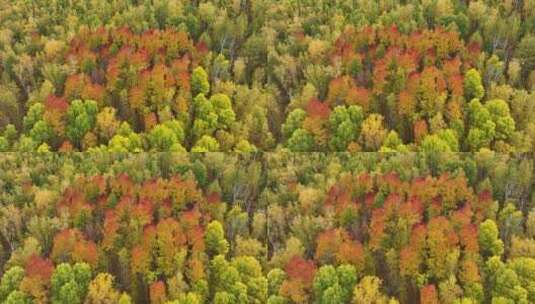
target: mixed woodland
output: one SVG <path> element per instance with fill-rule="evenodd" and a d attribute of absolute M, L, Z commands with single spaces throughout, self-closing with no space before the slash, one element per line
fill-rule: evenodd
<path fill-rule="evenodd" d="M 535 0 L 33 0 L 0 0 L 0 303 L 15 304 L 209 304 L 419 304 L 535 304 Z"/>
<path fill-rule="evenodd" d="M 157 151 L 192 152 L 222 151 L 367 152 L 416 152 L 432 150 L 444 152 L 477 152 L 484 147 L 502 153 L 523 153 L 533 150 L 535 134 L 535 99 L 532 92 L 535 84 L 535 1 L 395 0 L 283 0 L 212 0 L 208 1 L 160 0 L 73 1 L 69 0 L 2 0 L 0 6 L 0 151 L 94 151 L 127 152 Z"/>
<path fill-rule="evenodd" d="M 42 154 L 0 153 L 0 263 L 4 271 L 0 283 L 0 302 L 5 303 L 181 303 L 267 303 L 271 304 L 310 303 L 533 303 L 535 299 L 535 231 L 534 160 L 524 155 L 509 155 L 488 151 L 474 153 L 305 153 L 160 153 L 114 154 L 108 153 Z"/>

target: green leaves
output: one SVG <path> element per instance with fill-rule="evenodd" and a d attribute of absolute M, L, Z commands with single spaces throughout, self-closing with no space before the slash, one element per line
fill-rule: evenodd
<path fill-rule="evenodd" d="M 84 263 L 78 263 L 73 266 L 69 264 L 64 263 L 57 266 L 51 278 L 51 286 L 52 302 L 60 304 L 79 304 L 84 302 L 92 276 L 90 266 Z"/>
<path fill-rule="evenodd" d="M 484 89 L 481 77 L 478 71 L 474 69 L 471 69 L 466 72 L 464 82 L 464 87 L 465 97 L 467 100 L 471 100 L 475 98 L 480 100 L 485 94 Z"/>
<path fill-rule="evenodd" d="M 300 128 L 293 132 L 292 136 L 288 139 L 287 145 L 290 150 L 294 152 L 310 152 L 315 151 L 314 146 L 314 137 L 307 131 Z"/>
<path fill-rule="evenodd" d="M 511 138 L 515 130 L 515 123 L 512 117 L 511 118 L 509 107 L 505 101 L 497 99 L 490 100 L 483 105 L 481 103 L 478 99 L 473 99 L 469 105 L 470 129 L 466 141 L 467 144 L 470 148 L 470 150 L 477 151 L 482 148 L 489 147 L 497 140 L 507 141 Z"/>
<path fill-rule="evenodd" d="M 320 267 L 315 276 L 313 286 L 316 302 L 320 304 L 341 303 L 348 303 L 352 296 L 353 288 L 357 281 L 357 275 L 355 267 L 350 265 L 341 265 L 336 268 L 330 265 Z"/>
<path fill-rule="evenodd" d="M 179 121 L 175 120 L 171 120 L 156 126 L 148 133 L 147 137 L 149 141 L 150 146 L 152 151 L 168 151 L 181 152 L 185 151 L 182 145 L 185 135 L 182 125 Z"/>
<path fill-rule="evenodd" d="M 204 69 L 200 66 L 193 70 L 191 77 L 191 86 L 192 94 L 193 96 L 197 96 L 199 94 L 207 95 L 209 93 L 210 89 L 210 85 L 208 79 L 208 75 Z"/>
<path fill-rule="evenodd" d="M 11 293 L 19 289 L 19 285 L 24 277 L 24 271 L 21 267 L 15 266 L 6 271 L 3 275 L 0 282 L 0 300 L 5 301 Z M 20 296 L 18 295 L 15 297 L 19 298 Z"/>
<path fill-rule="evenodd" d="M 225 255 L 228 251 L 229 245 L 224 236 L 224 232 L 223 227 L 219 221 L 213 221 L 206 226 L 205 240 L 207 252 L 210 256 L 221 255 Z"/>
<path fill-rule="evenodd" d="M 329 123 L 331 131 L 331 138 L 330 145 L 332 151 L 345 151 L 350 143 L 359 137 L 361 124 L 364 118 L 364 114 L 360 106 L 348 106 L 350 107 L 337 106 L 331 114 L 329 118 Z"/>
<path fill-rule="evenodd" d="M 479 244 L 481 248 L 483 255 L 488 257 L 491 256 L 502 256 L 504 249 L 504 244 L 499 238 L 498 232 L 498 228 L 495 222 L 489 219 L 480 224 L 478 238 Z"/>
<path fill-rule="evenodd" d="M 96 102 L 92 100 L 80 101 L 82 100 L 73 100 L 67 111 L 67 117 L 66 134 L 70 141 L 75 145 L 80 146 L 81 141 L 85 134 L 94 128 L 96 121 L 96 116 L 98 112 L 98 107 Z"/>

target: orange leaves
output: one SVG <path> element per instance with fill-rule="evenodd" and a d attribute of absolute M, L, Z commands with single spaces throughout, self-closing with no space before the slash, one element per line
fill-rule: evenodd
<path fill-rule="evenodd" d="M 361 106 L 364 112 L 368 111 L 371 105 L 371 94 L 369 90 L 365 88 L 356 86 L 353 86 L 347 93 L 346 99 L 345 101 L 347 105 L 357 105 Z"/>
<path fill-rule="evenodd" d="M 131 264 L 132 272 L 135 273 L 146 273 L 150 270 L 150 266 L 151 260 L 150 252 L 146 250 L 141 246 L 137 246 L 132 249 L 131 254 Z"/>
<path fill-rule="evenodd" d="M 420 289 L 420 303 L 423 304 L 439 304 L 438 293 L 436 289 L 435 285 L 430 284 L 425 286 Z"/>
<path fill-rule="evenodd" d="M 404 90 L 399 94 L 397 107 L 400 114 L 403 115 L 409 116 L 415 113 L 416 109 L 417 102 L 413 95 L 408 92 Z"/>
<path fill-rule="evenodd" d="M 460 230 L 459 234 L 460 238 L 460 242 L 462 246 L 466 253 L 467 252 L 477 254 L 479 253 L 479 245 L 477 237 L 478 236 L 478 232 L 477 227 L 473 224 L 468 224 L 464 226 Z"/>
<path fill-rule="evenodd" d="M 307 109 L 306 109 L 309 116 L 313 118 L 326 119 L 328 119 L 329 116 L 331 111 L 327 105 L 316 99 L 313 99 L 308 102 Z"/>
<path fill-rule="evenodd" d="M 27 277 L 31 278 L 35 278 L 43 282 L 47 283 L 50 279 L 54 270 L 54 266 L 50 260 L 41 257 L 36 255 L 32 255 L 26 262 L 25 272 Z"/>
<path fill-rule="evenodd" d="M 309 293 L 310 286 L 304 286 L 304 283 L 300 280 L 285 280 L 281 286 L 279 292 L 281 295 L 292 300 L 293 303 L 302 304 L 309 303 L 310 291 Z"/>
<path fill-rule="evenodd" d="M 429 221 L 427 234 L 428 240 L 432 241 L 433 245 L 438 247 L 437 250 L 443 250 L 457 246 L 459 239 L 448 219 L 442 216 L 438 216 L 433 218 Z"/>
<path fill-rule="evenodd" d="M 345 264 L 345 263 L 354 265 L 358 269 L 362 269 L 364 262 L 364 250 L 361 243 L 352 239 L 346 231 L 342 229 L 335 229 L 326 231 L 317 236 L 317 245 L 315 255 L 315 259 L 319 261 L 323 264 Z"/>
<path fill-rule="evenodd" d="M 400 273 L 403 275 L 415 277 L 419 273 L 421 265 L 423 261 L 424 248 L 426 239 L 426 226 L 422 224 L 413 227 L 410 238 L 409 242 L 406 246 L 401 249 L 400 254 Z"/>
<path fill-rule="evenodd" d="M 461 272 L 460 270 L 459 276 L 460 280 L 464 283 L 478 283 L 481 281 L 481 277 L 479 269 L 477 263 L 472 259 L 464 259 L 461 263 L 460 268 L 461 266 Z"/>
<path fill-rule="evenodd" d="M 310 291 L 316 270 L 314 262 L 310 260 L 306 260 L 299 256 L 293 256 L 288 262 L 285 268 L 288 278 L 285 280 L 280 288 L 280 294 L 291 299 L 296 303 L 308 303 Z"/>
<path fill-rule="evenodd" d="M 204 225 L 211 219 L 210 208 L 221 203 L 220 201 L 208 203 L 191 178 L 185 179 L 177 176 L 166 179 L 156 178 L 141 182 L 135 181 L 126 174 L 121 173 L 115 176 L 94 176 L 77 180 L 76 184 L 66 189 L 58 204 L 60 208 L 69 211 L 67 215 L 73 216 L 76 210 L 85 209 L 90 210 L 92 224 L 86 226 L 87 235 L 75 228 L 62 230 L 54 237 L 51 259 L 56 263 L 66 262 L 70 263 L 85 262 L 93 266 L 98 265 L 100 253 L 108 258 L 117 256 L 125 267 L 124 271 L 125 275 L 139 274 L 146 275 L 155 270 L 164 277 L 171 277 L 184 267 L 188 269 L 186 275 L 193 282 L 206 278 L 203 254 L 205 250 L 204 235 Z M 46 272 L 45 262 L 34 258 L 30 263 L 45 265 L 41 268 Z M 155 299 L 160 299 L 161 288 L 155 285 Z M 173 206 L 174 200 L 181 200 L 180 205 Z M 102 231 L 94 231 L 92 227 L 99 227 Z M 87 220 L 87 217 L 80 217 L 80 220 Z M 49 277 L 45 272 L 42 277 Z"/>
<path fill-rule="evenodd" d="M 420 143 L 423 139 L 428 133 L 428 125 L 426 121 L 424 120 L 418 120 L 414 122 L 414 127 L 413 125 L 414 131 L 414 138 L 416 143 Z"/>
<path fill-rule="evenodd" d="M 188 260 L 187 266 L 189 278 L 192 282 L 196 282 L 205 278 L 205 269 L 204 265 L 200 259 L 196 257 L 193 257 Z"/>
<path fill-rule="evenodd" d="M 370 240 L 369 242 L 370 248 L 374 250 L 378 249 L 381 245 L 382 240 L 385 235 L 387 216 L 383 208 L 379 208 L 372 211 L 372 216 L 371 221 L 369 227 Z"/>
<path fill-rule="evenodd" d="M 64 95 L 66 99 L 71 100 L 79 98 L 81 94 L 84 89 L 85 83 L 85 78 L 84 80 L 85 75 L 81 74 L 75 74 L 68 76 L 65 82 Z"/>
<path fill-rule="evenodd" d="M 53 111 L 66 112 L 69 106 L 68 102 L 65 98 L 57 97 L 54 95 L 49 95 L 45 103 L 45 109 L 48 111 Z"/>
<path fill-rule="evenodd" d="M 161 281 L 157 281 L 157 282 L 152 283 L 149 288 L 150 302 L 152 304 L 161 304 L 165 303 L 167 299 L 165 282 Z"/>
<path fill-rule="evenodd" d="M 98 258 L 98 254 L 96 245 L 92 240 L 87 240 L 83 234 L 77 229 L 66 229 L 56 234 L 53 242 L 53 246 L 51 254 L 51 258 L 57 263 L 64 262 L 85 262 L 91 265 L 96 265 Z"/>
<path fill-rule="evenodd" d="M 161 220 L 156 227 L 157 235 L 159 246 L 162 250 L 174 250 L 186 244 L 186 238 L 181 227 L 177 221 L 171 218 Z"/>
<path fill-rule="evenodd" d="M 363 269 L 364 265 L 364 248 L 362 244 L 357 241 L 347 240 L 340 245 L 336 254 L 336 259 L 339 264 L 350 264 L 356 266 L 357 269 Z"/>
<path fill-rule="evenodd" d="M 75 243 L 72 254 L 73 261 L 78 262 L 85 262 L 93 266 L 97 265 L 98 259 L 98 250 L 96 245 L 93 241 L 87 240 L 89 241 L 82 240 Z"/>
<path fill-rule="evenodd" d="M 295 256 L 290 259 L 285 267 L 285 270 L 290 280 L 298 280 L 307 285 L 310 285 L 313 281 L 316 270 L 316 267 L 313 261 L 304 259 L 298 256 Z"/>
<path fill-rule="evenodd" d="M 420 254 L 417 249 L 410 247 L 412 246 L 408 246 L 401 249 L 399 258 L 400 270 L 400 274 L 404 276 L 415 277 L 419 273 L 420 269 L 420 265 L 422 261 Z"/>
<path fill-rule="evenodd" d="M 65 83 L 64 96 L 69 100 L 77 98 L 92 99 L 101 102 L 105 100 L 111 103 L 123 102 L 128 109 L 120 113 L 136 114 L 141 118 L 148 112 L 156 113 L 162 106 L 171 104 L 178 95 L 176 87 L 180 88 L 182 96 L 188 96 L 190 89 L 190 82 L 189 75 L 192 62 L 191 58 L 198 60 L 202 59 L 206 52 L 202 47 L 196 48 L 186 33 L 170 29 L 164 30 L 149 30 L 139 34 L 134 34 L 127 28 L 109 29 L 101 28 L 91 32 L 87 28 L 80 31 L 80 37 L 76 37 L 71 41 L 69 54 L 71 59 L 80 65 L 78 73 L 69 76 Z"/>
<path fill-rule="evenodd" d="M 408 34 L 400 34 L 396 26 L 376 29 L 366 28 L 360 30 L 350 27 L 336 40 L 332 55 L 332 63 L 335 67 L 341 63 L 345 73 L 331 80 L 326 101 L 331 107 L 341 104 L 358 104 L 366 111 L 371 108 L 393 121 L 409 119 L 410 124 L 419 119 L 423 121 L 417 127 L 423 127 L 423 122 L 427 123 L 439 114 L 450 123 L 454 120 L 462 119 L 463 99 L 463 70 L 473 65 L 475 58 L 467 50 L 458 34 L 439 28 L 432 30 L 424 30 Z M 375 99 L 379 102 L 389 97 L 387 109 L 378 109 L 372 103 Z M 415 128 L 415 137 L 417 141 L 428 132 Z M 406 139 L 413 138 L 412 134 L 399 134 Z M 360 64 L 351 65 L 355 58 Z M 396 110 L 400 115 L 392 117 Z M 404 128 L 402 132 L 411 131 Z"/>
<path fill-rule="evenodd" d="M 61 212 L 66 209 L 72 217 L 77 217 L 81 216 L 88 215 L 92 212 L 93 206 L 87 201 L 84 193 L 74 187 L 71 187 L 66 189 L 62 199 L 58 202 L 58 211 Z"/>
<path fill-rule="evenodd" d="M 329 105 L 333 106 L 337 105 L 344 104 L 348 93 L 352 86 L 352 79 L 348 76 L 343 76 L 332 79 L 329 85 L 328 95 L 326 101 Z"/>

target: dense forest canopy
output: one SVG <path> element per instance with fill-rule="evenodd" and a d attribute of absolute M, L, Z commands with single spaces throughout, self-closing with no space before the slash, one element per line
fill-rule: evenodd
<path fill-rule="evenodd" d="M 201 1 L 162 0 L 154 1 L 3 1 L 0 5 L 0 151 L 95 151 L 128 152 L 155 151 L 305 151 L 425 151 L 431 149 L 444 152 L 475 151 L 486 148 L 505 153 L 531 151 L 534 143 L 535 31 L 535 1 L 463 1 L 459 0 L 393 1 L 346 0 L 342 1 L 273 1 L 269 0 Z"/>
<path fill-rule="evenodd" d="M 419 304 L 535 304 L 535 0 L 7 0 L 0 0 L 0 303 L 15 304 L 250 304 Z"/>
<path fill-rule="evenodd" d="M 0 154 L 0 200 L 4 203 L 0 209 L 0 262 L 4 271 L 0 283 L 0 300 L 4 303 L 383 303 L 533 303 L 535 299 L 535 228 L 533 160 L 523 155 L 506 155 L 488 151 L 475 154 L 361 153 L 353 154 L 285 153 L 229 154 L 225 153 L 55 154 Z"/>

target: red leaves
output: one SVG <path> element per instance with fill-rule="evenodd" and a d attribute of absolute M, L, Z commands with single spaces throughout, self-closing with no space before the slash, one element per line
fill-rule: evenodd
<path fill-rule="evenodd" d="M 308 285 L 312 283 L 316 271 L 316 267 L 313 261 L 304 259 L 298 256 L 295 256 L 290 259 L 285 267 L 285 270 L 288 276 L 292 280 L 299 280 L 304 283 Z"/>
<path fill-rule="evenodd" d="M 473 224 L 468 224 L 464 226 L 460 230 L 459 234 L 460 238 L 460 242 L 464 250 L 467 252 L 478 254 L 479 253 L 478 232 L 477 228 L 478 227 Z"/>
<path fill-rule="evenodd" d="M 400 268 L 400 275 L 414 277 L 418 274 L 420 269 L 420 265 L 422 261 L 421 257 L 417 249 L 410 246 L 408 246 L 401 249 L 400 254 L 399 260 Z"/>
<path fill-rule="evenodd" d="M 55 262 L 85 262 L 91 265 L 96 265 L 98 258 L 98 254 L 96 245 L 92 240 L 87 240 L 83 234 L 77 229 L 66 229 L 56 234 L 54 239 L 51 257 Z"/>
<path fill-rule="evenodd" d="M 165 303 L 167 298 L 166 294 L 166 290 L 165 283 L 162 281 L 158 281 L 153 283 L 149 287 L 150 301 L 151 304 L 161 304 Z"/>
<path fill-rule="evenodd" d="M 63 112 L 66 112 L 69 106 L 68 101 L 64 98 L 58 97 L 54 95 L 49 95 L 45 103 L 45 109 L 47 110 Z"/>
<path fill-rule="evenodd" d="M 414 138 L 416 143 L 419 143 L 428 133 L 428 126 L 426 121 L 424 120 L 416 120 L 418 121 L 414 122 Z"/>
<path fill-rule="evenodd" d="M 351 105 L 356 105 L 361 106 L 364 112 L 368 111 L 371 105 L 371 92 L 367 89 L 362 87 L 354 86 L 347 92 L 346 100 L 346 104 Z"/>
<path fill-rule="evenodd" d="M 352 79 L 348 76 L 342 76 L 332 79 L 329 85 L 328 95 L 326 101 L 329 105 L 333 106 L 342 104 L 346 103 L 346 99 L 349 92 L 354 85 Z"/>
<path fill-rule="evenodd" d="M 98 259 L 98 250 L 96 245 L 93 241 L 87 240 L 81 240 L 76 242 L 72 253 L 73 260 L 77 262 L 85 262 L 92 266 L 97 265 Z"/>
<path fill-rule="evenodd" d="M 328 105 L 314 98 L 310 100 L 307 106 L 307 112 L 308 114 L 311 118 L 328 119 L 330 114 L 330 110 Z"/>
<path fill-rule="evenodd" d="M 379 208 L 372 211 L 372 216 L 369 228 L 370 240 L 369 242 L 370 248 L 374 250 L 379 248 L 381 246 L 381 242 L 385 234 L 387 215 L 383 208 Z"/>
<path fill-rule="evenodd" d="M 146 250 L 141 246 L 137 246 L 132 249 L 131 254 L 131 264 L 132 272 L 135 273 L 147 273 L 150 268 L 150 261 L 151 263 L 150 256 L 150 252 Z"/>
<path fill-rule="evenodd" d="M 51 277 L 54 270 L 54 266 L 50 260 L 41 257 L 36 255 L 32 255 L 26 262 L 25 272 L 27 277 L 32 278 L 37 278 L 41 281 L 45 283 L 49 282 Z"/>
<path fill-rule="evenodd" d="M 431 284 L 425 286 L 420 289 L 420 303 L 423 304 L 439 304 L 438 294 L 435 285 Z"/>
<path fill-rule="evenodd" d="M 446 250 L 451 250 L 457 246 L 459 242 L 459 238 L 451 225 L 450 221 L 446 218 L 442 216 L 438 216 L 430 219 L 428 226 L 427 238 L 429 243 L 432 244 L 430 250 L 438 252 L 442 252 L 443 255 Z"/>
<path fill-rule="evenodd" d="M 365 261 L 364 260 L 365 256 L 364 255 L 364 247 L 359 241 L 345 240 L 339 247 L 336 255 L 336 259 L 339 264 L 350 264 L 354 265 L 358 270 L 363 269 Z"/>
<path fill-rule="evenodd" d="M 207 54 L 208 48 L 202 41 L 195 46 L 186 33 L 170 29 L 164 30 L 148 30 L 141 34 L 134 34 L 127 28 L 110 29 L 100 28 L 95 31 L 90 31 L 86 29 L 80 31 L 80 37 L 76 37 L 71 41 L 69 53 L 71 59 L 78 63 L 80 69 L 79 73 L 71 75 L 66 79 L 64 96 L 69 100 L 76 98 L 93 99 L 100 102 L 108 98 L 116 98 L 118 92 L 126 91 L 129 95 L 128 105 L 139 116 L 160 107 L 162 103 L 172 102 L 168 95 L 174 92 L 176 83 L 185 95 L 190 92 L 189 75 L 192 57 L 196 63 Z"/>

